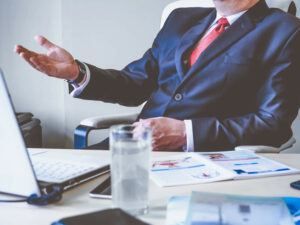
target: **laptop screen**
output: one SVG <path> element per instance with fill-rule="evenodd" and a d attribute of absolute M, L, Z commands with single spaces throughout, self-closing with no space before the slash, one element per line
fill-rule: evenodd
<path fill-rule="evenodd" d="M 15 114 L 11 99 L 5 82 L 3 73 L 0 68 L 0 192 L 23 196 L 29 196 L 33 194 L 41 195 L 40 190 L 35 177 L 26 146 L 25 146 L 24 142 Z"/>

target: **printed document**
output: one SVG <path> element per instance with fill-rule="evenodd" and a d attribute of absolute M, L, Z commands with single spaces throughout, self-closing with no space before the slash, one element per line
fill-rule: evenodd
<path fill-rule="evenodd" d="M 172 186 L 191 184 L 205 183 L 218 181 L 225 180 L 233 179 L 235 175 L 233 172 L 223 168 L 220 166 L 206 159 L 199 154 L 191 153 L 184 154 L 176 155 L 164 157 L 158 157 L 152 162 L 152 166 L 151 177 L 158 185 L 163 187 Z"/>
<path fill-rule="evenodd" d="M 163 187 L 172 186 L 205 183 L 235 179 L 245 179 L 292 174 L 300 172 L 300 171 L 296 169 L 270 159 L 258 155 L 250 151 L 244 150 L 242 151 L 214 152 L 202 153 L 186 153 L 162 157 L 156 157 L 152 162 L 151 177 L 158 185 Z"/>
<path fill-rule="evenodd" d="M 247 150 L 243 150 L 239 151 L 218 152 L 206 153 L 199 153 L 207 159 L 210 160 L 224 168 L 225 168 L 235 173 L 235 179 L 248 179 L 260 177 L 273 176 L 283 175 L 288 174 L 299 173 L 298 169 L 295 169 L 283 164 L 256 154 L 254 152 Z"/>

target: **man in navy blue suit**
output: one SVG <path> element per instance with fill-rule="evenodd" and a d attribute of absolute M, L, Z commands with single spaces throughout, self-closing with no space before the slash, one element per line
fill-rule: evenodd
<path fill-rule="evenodd" d="M 135 126 L 147 125 L 153 128 L 153 146 L 155 150 L 184 150 L 191 151 L 231 149 L 239 145 L 261 145 L 280 146 L 292 136 L 291 125 L 298 113 L 300 78 L 300 22 L 297 18 L 277 9 L 270 9 L 264 0 L 214 0 L 216 8 L 183 8 L 173 11 L 154 41 L 153 45 L 142 58 L 130 64 L 122 70 L 104 70 L 76 60 L 65 50 L 57 46 L 40 36 L 36 37 L 37 41 L 48 50 L 47 55 L 38 54 L 18 45 L 14 50 L 36 69 L 48 75 L 69 80 L 72 95 L 79 98 L 105 101 L 130 106 L 139 105 L 147 101 Z"/>

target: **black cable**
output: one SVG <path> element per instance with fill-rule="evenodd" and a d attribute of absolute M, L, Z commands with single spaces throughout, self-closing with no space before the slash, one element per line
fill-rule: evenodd
<path fill-rule="evenodd" d="M 45 193 L 40 196 L 33 194 L 26 198 L 15 200 L 1 200 L 0 198 L 0 203 L 17 203 L 26 202 L 29 204 L 33 205 L 44 206 L 50 204 L 55 203 L 61 200 L 62 199 L 62 195 L 63 189 L 60 185 L 53 185 L 49 191 L 49 193 Z"/>
<path fill-rule="evenodd" d="M 28 200 L 26 199 L 21 199 L 19 200 L 0 200 L 0 203 L 18 203 L 25 202 Z"/>

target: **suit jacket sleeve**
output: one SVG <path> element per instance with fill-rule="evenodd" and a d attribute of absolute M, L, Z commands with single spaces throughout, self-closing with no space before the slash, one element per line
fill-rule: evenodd
<path fill-rule="evenodd" d="M 257 108 L 247 115 L 237 117 L 221 119 L 212 117 L 192 119 L 195 150 L 210 148 L 216 149 L 220 146 L 230 149 L 235 146 L 242 145 L 261 145 L 280 146 L 292 136 L 291 125 L 298 112 L 299 102 L 300 68 L 300 29 L 298 28 L 289 39 L 274 60 L 274 63 L 266 73 L 267 78 L 263 86 L 257 94 Z"/>
<path fill-rule="evenodd" d="M 77 98 L 92 100 L 98 100 L 113 103 L 118 103 L 127 106 L 138 106 L 147 100 L 157 85 L 157 79 L 159 67 L 157 61 L 159 49 L 158 40 L 165 27 L 167 26 L 168 22 L 173 16 L 174 13 L 171 13 L 167 20 L 154 41 L 152 47 L 144 54 L 142 58 L 127 65 L 123 70 L 105 69 L 101 69 L 87 63 L 91 74 L 90 81 L 81 94 Z M 73 87 L 69 87 L 70 91 Z"/>
<path fill-rule="evenodd" d="M 155 58 L 153 48 L 150 48 L 144 55 L 141 59 L 130 64 L 122 70 L 106 69 L 101 69 L 89 64 L 87 64 L 89 68 L 91 76 L 88 84 L 80 95 L 76 97 L 83 99 L 92 100 L 98 100 L 106 102 L 114 103 L 118 103 L 122 105 L 129 106 L 136 106 L 141 104 L 146 101 L 148 97 L 151 93 L 156 84 L 155 79 L 156 79 L 157 67 Z"/>

